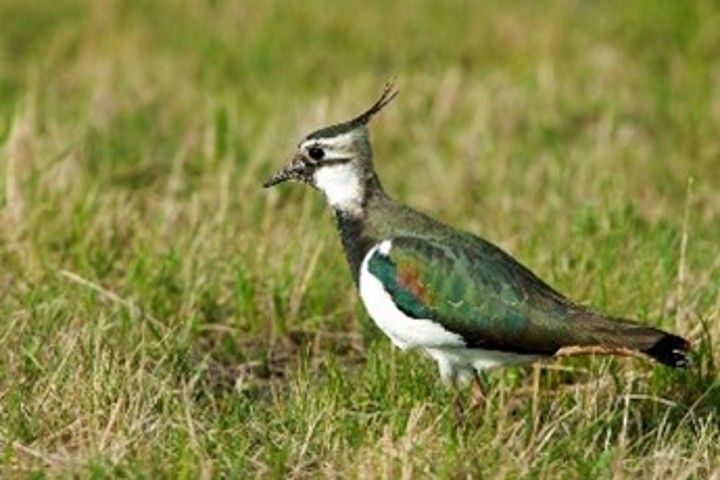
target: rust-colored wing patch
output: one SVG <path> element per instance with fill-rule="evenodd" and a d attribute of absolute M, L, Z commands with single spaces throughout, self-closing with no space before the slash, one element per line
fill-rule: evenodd
<path fill-rule="evenodd" d="M 396 272 L 397 276 L 397 282 L 404 288 L 413 295 L 427 307 L 432 309 L 433 303 L 432 293 L 422 280 L 422 274 L 421 267 L 411 261 L 407 260 L 398 263 Z"/>

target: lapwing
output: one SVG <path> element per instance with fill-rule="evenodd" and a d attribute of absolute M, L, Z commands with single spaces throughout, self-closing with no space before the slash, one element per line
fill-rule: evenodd
<path fill-rule="evenodd" d="M 478 372 L 489 368 L 527 364 L 563 353 L 603 353 L 645 356 L 670 367 L 682 368 L 688 365 L 689 342 L 684 338 L 634 321 L 607 316 L 568 299 L 500 248 L 480 237 L 444 224 L 393 199 L 386 193 L 374 168 L 368 126 L 371 119 L 396 97 L 398 91 L 389 83 L 377 101 L 368 109 L 352 119 L 314 131 L 300 141 L 289 165 L 272 175 L 263 185 L 265 189 L 289 180 L 303 182 L 322 192 L 332 210 L 352 275 L 367 313 L 398 348 L 423 350 L 437 362 L 442 379 L 453 384 L 477 378 Z"/>

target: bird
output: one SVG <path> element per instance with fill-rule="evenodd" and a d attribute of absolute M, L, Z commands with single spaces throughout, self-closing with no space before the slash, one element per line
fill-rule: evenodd
<path fill-rule="evenodd" d="M 386 192 L 375 170 L 368 126 L 371 119 L 399 95 L 392 82 L 388 82 L 379 98 L 366 110 L 349 120 L 318 129 L 301 139 L 288 165 L 271 175 L 262 187 L 269 188 L 287 181 L 301 182 L 321 191 L 333 212 L 336 225 L 355 285 L 367 313 L 380 330 L 401 350 L 421 350 L 437 362 L 440 376 L 445 383 L 456 385 L 478 378 L 478 374 L 491 368 L 527 365 L 557 355 L 605 354 L 643 356 L 670 367 L 685 368 L 689 366 L 690 342 L 683 337 L 631 320 L 605 315 L 567 298 L 498 246 L 474 234 L 449 226 L 393 199 Z"/>

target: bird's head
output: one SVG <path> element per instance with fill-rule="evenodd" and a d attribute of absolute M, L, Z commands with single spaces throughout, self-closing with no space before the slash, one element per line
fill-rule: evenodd
<path fill-rule="evenodd" d="M 306 136 L 299 144 L 290 164 L 273 174 L 262 186 L 268 188 L 289 180 L 295 180 L 310 184 L 324 193 L 328 201 L 334 208 L 350 212 L 360 207 L 367 188 L 374 187 L 380 188 L 372 163 L 372 156 L 367 125 L 372 117 L 398 95 L 392 84 L 388 83 L 379 99 L 367 110 L 350 120 L 320 129 Z"/>

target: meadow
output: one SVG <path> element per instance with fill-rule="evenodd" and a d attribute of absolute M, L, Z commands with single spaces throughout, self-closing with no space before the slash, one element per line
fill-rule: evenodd
<path fill-rule="evenodd" d="M 0 0 L 0 477 L 5 478 L 509 478 L 720 478 L 720 7 L 716 1 L 637 1 L 383 2 L 179 0 L 91 1 Z M 632 318 L 682 334 L 693 341 L 692 368 L 679 372 L 639 359 L 598 357 L 550 360 L 534 367 L 488 372 L 485 408 L 468 408 L 461 423 L 433 362 L 420 354 L 397 352 L 365 315 L 354 289 L 329 210 L 318 193 L 295 184 L 263 191 L 262 181 L 288 161 L 298 141 L 315 128 L 349 118 L 366 108 L 394 75 L 401 95 L 371 125 L 375 162 L 388 192 L 411 206 L 497 243 L 566 295 L 610 314 Z"/>

